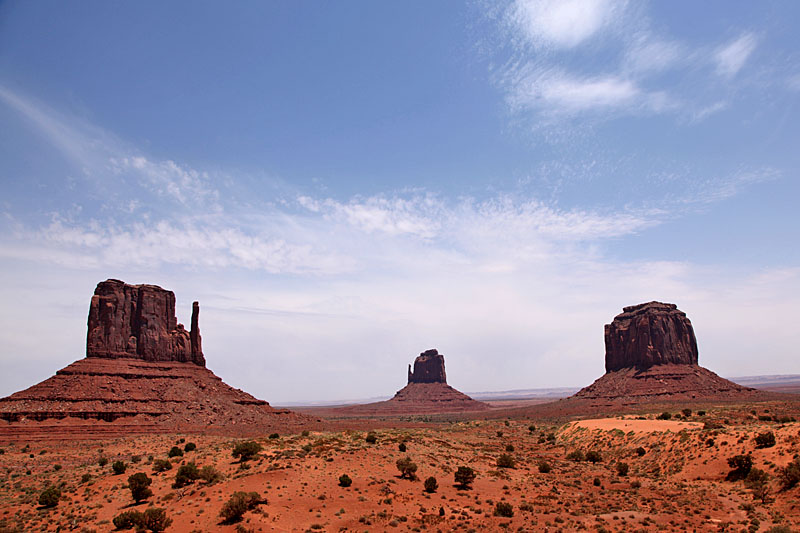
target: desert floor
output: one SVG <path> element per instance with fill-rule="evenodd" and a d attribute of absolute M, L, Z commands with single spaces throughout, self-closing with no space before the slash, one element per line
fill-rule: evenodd
<path fill-rule="evenodd" d="M 0 531 L 113 531 L 113 518 L 125 511 L 162 507 L 173 522 L 166 531 L 592 531 L 767 531 L 777 525 L 800 530 L 800 485 L 783 491 L 778 471 L 800 455 L 800 424 L 789 420 L 800 417 L 800 412 L 788 412 L 785 405 L 760 404 L 744 406 L 710 406 L 685 416 L 675 407 L 669 420 L 657 420 L 658 412 L 568 421 L 513 419 L 440 421 L 420 427 L 393 428 L 390 420 L 374 430 L 376 442 L 368 443 L 366 430 L 308 431 L 255 438 L 264 449 L 254 459 L 242 462 L 232 457 L 233 447 L 246 439 L 196 434 L 148 435 L 96 440 L 18 440 L 0 443 Z M 726 481 L 729 457 L 751 453 L 754 467 L 769 473 L 769 492 L 764 502 L 742 481 Z M 245 512 L 240 522 L 224 523 L 219 512 L 235 491 L 257 492 L 264 502 Z M 191 461 L 199 467 L 212 465 L 222 477 L 210 483 L 198 480 L 182 488 L 173 488 L 178 467 Z M 135 505 L 127 485 L 130 474 L 145 472 L 152 480 L 152 497 Z M 198 448 L 171 459 L 172 469 L 158 474 L 153 471 L 154 460 L 165 459 L 173 445 L 183 449 L 190 441 Z M 453 474 L 461 465 L 472 467 L 477 475 L 470 488 L 456 487 Z M 38 505 L 39 494 L 48 486 L 57 486 L 63 495 L 55 508 Z M 416 479 L 401 478 L 395 462 L 407 456 L 417 465 Z M 757 450 L 755 435 L 772 431 L 776 445 Z M 598 451 L 602 459 L 596 463 L 567 456 L 575 451 Z M 510 504 L 513 516 L 496 516 L 498 502 Z M 434 476 L 439 484 L 434 493 L 424 492 L 424 480 Z M 498 467 L 498 458 L 505 453 L 513 457 L 514 467 Z M 124 475 L 111 471 L 114 460 L 127 463 Z M 353 480 L 350 487 L 339 486 L 339 477 L 345 473 Z M 627 475 L 620 475 L 620 462 L 628 465 Z"/>

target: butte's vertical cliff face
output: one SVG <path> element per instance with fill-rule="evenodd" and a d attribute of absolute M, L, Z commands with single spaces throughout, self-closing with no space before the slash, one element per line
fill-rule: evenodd
<path fill-rule="evenodd" d="M 684 312 L 678 310 L 676 305 L 654 301 L 624 308 L 622 313 L 616 316 L 611 324 L 605 325 L 605 366 L 607 372 L 633 367 L 642 369 L 661 364 L 698 364 L 698 349 L 692 324 Z"/>
<path fill-rule="evenodd" d="M 175 296 L 173 292 L 154 285 L 130 285 L 118 280 L 107 280 L 98 284 L 91 300 L 89 312 L 86 353 L 87 357 L 110 358 L 131 358 L 154 362 L 158 361 L 189 362 L 201 366 L 205 366 L 199 329 L 199 303 L 194 301 L 191 324 L 191 331 L 187 331 L 177 320 L 175 313 Z"/>
<path fill-rule="evenodd" d="M 430 349 L 420 354 L 415 360 L 413 366 L 413 372 L 411 365 L 409 365 L 408 376 L 408 383 L 446 383 L 446 376 L 444 362 L 444 356 L 438 353 L 437 349 Z"/>

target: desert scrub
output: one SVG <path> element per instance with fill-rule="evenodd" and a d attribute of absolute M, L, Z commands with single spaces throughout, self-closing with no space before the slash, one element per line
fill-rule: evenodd
<path fill-rule="evenodd" d="M 352 479 L 346 474 L 344 474 L 339 477 L 338 481 L 340 486 L 345 487 L 349 487 L 352 483 Z"/>
<path fill-rule="evenodd" d="M 40 494 L 38 498 L 38 503 L 43 507 L 48 508 L 52 508 L 57 506 L 61 497 L 61 491 L 57 487 L 51 486 L 43 490 Z"/>
<path fill-rule="evenodd" d="M 127 464 L 120 460 L 118 460 L 113 463 L 112 464 L 112 470 L 114 474 L 119 475 L 124 474 L 127 469 Z"/>
<path fill-rule="evenodd" d="M 546 473 L 544 474 L 551 472 L 552 468 L 552 467 L 548 461 L 544 460 L 540 460 L 538 463 L 538 471 L 541 473 Z"/>
<path fill-rule="evenodd" d="M 435 493 L 438 488 L 438 482 L 435 477 L 431 476 L 426 479 L 424 483 L 424 488 L 425 492 L 430 493 Z"/>
<path fill-rule="evenodd" d="M 506 517 L 513 517 L 514 513 L 513 512 L 513 507 L 510 503 L 504 502 L 497 502 L 495 506 L 494 513 L 495 516 Z"/>
<path fill-rule="evenodd" d="M 619 462 L 616 464 L 616 468 L 618 476 L 623 477 L 627 476 L 629 471 L 629 466 L 627 463 L 623 462 Z"/>
<path fill-rule="evenodd" d="M 173 446 L 168 452 L 168 457 L 170 458 L 183 456 L 184 454 L 183 450 L 177 446 Z"/>
<path fill-rule="evenodd" d="M 139 531 L 150 531 L 154 533 L 159 533 L 165 531 L 172 523 L 172 519 L 167 516 L 166 511 L 162 508 L 150 507 L 143 512 L 135 511 L 126 511 L 115 517 L 113 521 L 116 528 L 122 530 L 135 528 Z"/>
<path fill-rule="evenodd" d="M 585 458 L 586 461 L 594 463 L 602 462 L 602 456 L 600 452 L 596 450 L 590 450 L 590 451 L 586 453 Z"/>
<path fill-rule="evenodd" d="M 758 434 L 754 439 L 756 448 L 761 449 L 775 446 L 776 440 L 774 433 L 770 431 Z"/>
<path fill-rule="evenodd" d="M 750 472 L 753 466 L 752 456 L 748 455 L 738 455 L 728 458 L 727 463 L 733 469 L 726 475 L 726 480 L 731 481 L 735 481 L 745 479 Z"/>
<path fill-rule="evenodd" d="M 183 451 L 188 452 L 192 452 L 196 450 L 198 445 L 193 442 L 187 442 L 185 447 L 184 445 L 183 450 Z"/>
<path fill-rule="evenodd" d="M 260 451 L 262 451 L 262 445 L 255 441 L 245 441 L 237 444 L 232 451 L 232 457 L 240 459 L 240 462 L 244 462 L 252 459 L 257 456 Z"/>
<path fill-rule="evenodd" d="M 787 490 L 792 488 L 800 482 L 800 458 L 796 458 L 786 466 L 780 469 L 778 474 L 783 490 Z"/>
<path fill-rule="evenodd" d="M 574 450 L 567 454 L 566 459 L 576 462 L 580 462 L 585 460 L 585 456 L 583 452 L 580 450 Z"/>
<path fill-rule="evenodd" d="M 152 467 L 153 472 L 160 473 L 172 469 L 172 464 L 169 460 L 161 459 L 154 459 Z"/>
<path fill-rule="evenodd" d="M 203 480 L 207 484 L 213 484 L 222 480 L 223 476 L 213 465 L 207 465 L 200 468 L 198 474 L 199 479 Z"/>
<path fill-rule="evenodd" d="M 412 462 L 411 458 L 407 456 L 407 457 L 400 459 L 396 460 L 396 466 L 401 474 L 400 478 L 406 478 L 412 480 L 416 479 L 416 472 L 418 468 L 416 463 Z"/>
<path fill-rule="evenodd" d="M 153 481 L 145 474 L 140 472 L 129 476 L 128 481 L 128 486 L 131 492 L 132 497 L 137 504 L 143 500 L 148 499 L 153 493 L 149 487 Z"/>
<path fill-rule="evenodd" d="M 223 522 L 229 524 L 237 522 L 241 520 L 245 512 L 253 509 L 262 503 L 266 503 L 257 492 L 249 492 L 237 491 L 231 497 L 223 506 L 219 514 L 223 518 Z"/>
<path fill-rule="evenodd" d="M 454 479 L 456 484 L 461 488 L 468 489 L 473 482 L 476 476 L 475 471 L 471 467 L 463 466 L 459 466 L 454 475 Z"/>
<path fill-rule="evenodd" d="M 370 444 L 375 444 L 377 441 L 377 436 L 374 432 L 370 432 L 365 436 L 365 441 Z"/>
<path fill-rule="evenodd" d="M 407 448 L 406 444 L 403 442 L 401 442 L 398 447 L 398 450 L 403 453 L 406 452 Z"/>
<path fill-rule="evenodd" d="M 180 466 L 176 474 L 175 482 L 173 484 L 173 488 L 180 488 L 192 483 L 199 478 L 199 470 L 194 462 L 190 462 L 185 465 Z"/>
<path fill-rule="evenodd" d="M 516 462 L 513 456 L 507 453 L 499 456 L 496 461 L 496 466 L 502 468 L 515 468 Z"/>

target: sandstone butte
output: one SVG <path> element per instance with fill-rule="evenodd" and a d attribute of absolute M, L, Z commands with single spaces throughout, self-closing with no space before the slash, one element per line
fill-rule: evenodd
<path fill-rule="evenodd" d="M 267 402 L 226 384 L 205 366 L 199 327 L 199 302 L 193 302 L 190 331 L 176 321 L 174 292 L 152 285 L 133 285 L 111 279 L 97 285 L 89 307 L 86 357 L 71 364 L 44 381 L 0 400 L 0 432 L 13 435 L 51 427 L 62 434 L 87 432 L 120 434 L 163 430 L 224 432 L 235 428 L 237 432 L 260 431 L 271 428 L 290 428 L 313 421 L 308 417 L 286 410 L 273 409 Z"/>
<path fill-rule="evenodd" d="M 694 330 L 688 317 L 673 304 L 654 301 L 624 308 L 611 323 L 605 326 L 605 363 L 606 373 L 592 384 L 576 393 L 571 399 L 585 400 L 594 405 L 633 404 L 666 400 L 733 399 L 759 395 L 758 391 L 735 384 L 698 365 L 698 350 Z"/>
<path fill-rule="evenodd" d="M 414 360 L 413 367 L 409 364 L 407 385 L 397 392 L 394 397 L 386 401 L 340 408 L 335 410 L 338 414 L 371 415 L 392 415 L 450 413 L 484 411 L 490 408 L 487 404 L 475 400 L 448 385 L 446 379 L 444 356 L 435 349 L 431 349 L 422 353 Z"/>

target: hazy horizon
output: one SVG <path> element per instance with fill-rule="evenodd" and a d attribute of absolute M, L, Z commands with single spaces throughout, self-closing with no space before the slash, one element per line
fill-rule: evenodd
<path fill-rule="evenodd" d="M 159 285 L 176 293 L 178 321 L 187 324 L 197 299 L 207 366 L 228 383 L 275 404 L 389 396 L 405 384 L 407 365 L 425 349 L 436 348 L 446 357 L 448 381 L 463 392 L 586 386 L 604 373 L 603 327 L 627 306 L 654 300 L 674 303 L 693 321 L 701 364 L 723 377 L 798 373 L 800 295 L 800 150 L 800 41 L 794 23 L 800 15 L 799 3 L 566 1 L 520 1 L 495 3 L 207 3 L 5 2 L 0 5 L 0 287 L 0 397 L 31 386 L 85 355 L 86 319 L 95 284 L 108 278 Z"/>

